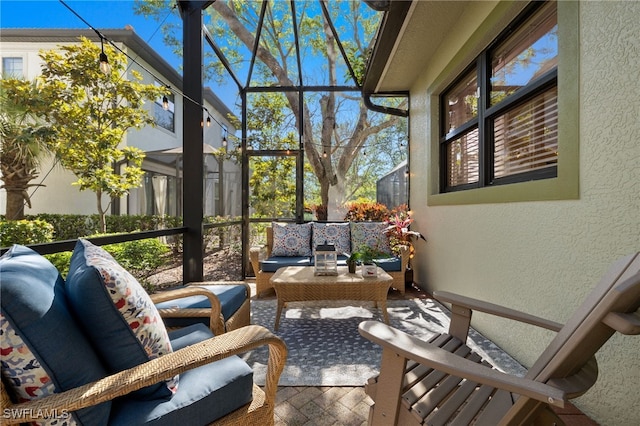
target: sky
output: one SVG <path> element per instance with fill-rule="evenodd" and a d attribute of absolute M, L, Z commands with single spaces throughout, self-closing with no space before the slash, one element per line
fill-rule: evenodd
<path fill-rule="evenodd" d="M 83 20 L 96 29 L 123 29 L 127 25 L 131 25 L 139 36 L 144 40 L 176 68 L 182 65 L 182 59 L 174 55 L 163 43 L 159 23 L 133 13 L 133 1 L 125 0 L 85 0 L 81 1 L 65 0 L 64 4 L 57 0 L 0 0 L 0 28 L 54 28 L 91 29 Z M 171 15 L 168 19 L 174 22 L 180 22 L 179 17 Z M 81 19 L 64 5 L 65 3 L 79 15 Z"/>
<path fill-rule="evenodd" d="M 163 45 L 161 33 L 159 29 L 161 24 L 133 13 L 133 1 L 125 0 L 88 0 L 80 1 L 66 0 L 63 2 L 72 9 L 91 26 L 97 29 L 123 29 L 127 25 L 131 25 L 139 36 L 158 52 L 162 54 L 168 62 L 176 67 L 181 65 L 182 60 L 171 53 L 171 51 Z M 58 0 L 0 0 L 0 28 L 68 28 L 89 29 L 90 27 Z M 171 15 L 168 19 L 179 22 L 179 17 Z"/>

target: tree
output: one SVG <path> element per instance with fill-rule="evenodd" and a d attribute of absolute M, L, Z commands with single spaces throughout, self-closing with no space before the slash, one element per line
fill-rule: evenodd
<path fill-rule="evenodd" d="M 326 207 L 332 201 L 339 205 L 346 201 L 347 194 L 354 191 L 347 187 L 349 172 L 363 149 L 368 145 L 370 137 L 399 123 L 400 117 L 375 115 L 370 113 L 360 98 L 350 97 L 346 94 L 330 91 L 301 99 L 295 91 L 283 91 L 287 106 L 294 118 L 296 129 L 301 129 L 305 154 L 313 173 L 318 178 L 320 204 Z M 269 2 L 256 58 L 256 79 L 262 79 L 263 84 L 278 87 L 294 87 L 298 84 L 293 71 L 296 52 L 291 43 L 293 31 L 291 20 L 287 14 L 291 2 Z M 255 43 L 257 20 L 262 2 L 247 1 L 217 0 L 207 10 L 211 19 L 208 27 L 215 39 L 223 45 L 222 49 L 230 62 L 237 61 L 236 65 L 241 65 L 240 49 L 252 51 Z M 298 12 L 301 50 L 314 53 L 314 58 L 321 60 L 315 69 L 327 72 L 326 85 L 337 86 L 344 83 L 347 76 L 339 75 L 339 64 L 342 58 L 329 24 L 323 17 L 313 17 L 306 13 L 312 2 L 296 2 L 303 9 Z M 377 26 L 377 16 L 362 16 L 360 7 L 361 2 L 333 2 L 323 2 L 350 32 L 350 40 L 341 40 L 352 64 L 355 64 L 356 78 L 362 78 L 368 45 L 364 44 L 363 39 L 368 39 Z M 149 0 L 144 2 L 137 1 L 139 12 L 160 18 L 160 10 L 169 10 L 170 1 Z M 219 65 L 213 68 L 218 72 L 227 72 Z M 351 111 L 345 119 L 345 111 Z"/>
<path fill-rule="evenodd" d="M 134 147 L 120 145 L 128 129 L 155 125 L 153 118 L 144 107 L 145 100 L 154 100 L 166 93 L 166 89 L 153 85 L 141 84 L 142 77 L 138 71 L 126 69 L 126 56 L 105 43 L 104 48 L 112 71 L 106 74 L 100 70 L 98 59 L 102 49 L 86 38 L 80 38 L 80 43 L 58 47 L 60 49 L 39 52 L 43 62 L 41 80 L 41 92 L 49 106 L 45 115 L 55 133 L 48 143 L 63 167 L 73 172 L 78 179 L 73 183 L 83 190 L 92 190 L 96 195 L 101 231 L 106 232 L 105 216 L 112 201 L 103 206 L 103 194 L 112 199 L 122 197 L 132 188 L 138 187 L 143 173 L 141 166 L 144 156 L 142 151 Z M 119 171 L 115 166 L 119 164 L 123 165 Z"/>
<path fill-rule="evenodd" d="M 45 142 L 49 136 L 50 130 L 38 117 L 38 113 L 44 110 L 46 105 L 41 98 L 36 82 L 30 82 L 22 79 L 9 78 L 0 80 L 0 169 L 2 174 L 0 178 L 7 195 L 5 216 L 7 220 L 24 220 L 24 208 L 25 204 L 31 208 L 31 199 L 28 192 L 29 188 L 40 185 L 31 183 L 39 176 L 38 168 L 41 160 L 49 153 Z"/>

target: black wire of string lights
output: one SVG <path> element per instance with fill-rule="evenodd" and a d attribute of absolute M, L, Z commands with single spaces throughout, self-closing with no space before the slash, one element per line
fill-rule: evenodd
<path fill-rule="evenodd" d="M 128 53 L 124 51 L 112 41 L 110 40 L 102 33 L 94 27 L 80 15 L 62 0 L 58 1 L 67 8 L 95 33 L 100 39 L 102 43 L 107 42 L 115 49 L 127 57 L 131 62 L 136 64 L 164 86 L 168 90 L 176 94 L 198 106 L 207 114 L 207 123 L 209 126 L 212 120 L 218 124 L 222 130 L 225 126 L 213 117 L 204 105 L 196 101 L 179 90 L 164 82 L 162 78 L 158 76 L 153 72 L 137 61 L 137 57 L 135 58 L 131 57 Z M 100 61 L 101 69 L 104 73 L 103 64 L 108 63 L 108 59 L 104 53 L 104 47 L 99 57 Z M 169 106 L 169 100 L 167 96 L 163 94 L 162 103 L 163 109 L 168 110 Z M 171 10 L 176 8 L 178 4 L 174 4 Z M 166 20 L 171 11 L 170 11 L 165 19 Z M 157 33 L 157 28 L 156 30 L 153 34 Z"/>

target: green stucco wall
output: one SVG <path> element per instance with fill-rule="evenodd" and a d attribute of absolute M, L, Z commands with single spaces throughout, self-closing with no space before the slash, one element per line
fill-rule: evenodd
<path fill-rule="evenodd" d="M 567 173 L 554 183 L 514 185 L 510 188 L 450 196 L 437 194 L 437 147 L 438 91 L 487 44 L 480 35 L 495 37 L 498 30 L 493 23 L 516 13 L 512 7 L 487 3 L 462 17 L 420 78 L 411 89 L 411 207 L 415 214 L 415 229 L 427 235 L 428 243 L 419 245 L 414 263 L 416 281 L 427 290 L 447 290 L 505 305 L 561 322 L 566 320 L 615 259 L 640 250 L 640 38 L 640 2 L 593 1 L 576 3 L 562 1 L 558 3 L 560 42 L 559 96 L 560 108 L 560 144 L 571 148 L 563 154 Z M 616 335 L 599 352 L 600 377 L 596 385 L 585 395 L 573 401 L 581 410 L 603 425 L 637 425 L 640 421 L 640 338 Z M 552 337 L 550 333 L 481 315 L 474 316 L 474 326 L 525 365 L 529 366 Z"/>

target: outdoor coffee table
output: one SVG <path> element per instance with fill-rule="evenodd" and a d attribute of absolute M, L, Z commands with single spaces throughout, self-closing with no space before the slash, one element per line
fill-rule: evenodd
<path fill-rule="evenodd" d="M 302 267 L 296 266 L 290 266 L 279 269 L 270 279 L 277 295 L 277 308 L 274 329 L 278 330 L 282 310 L 286 303 L 296 301 L 345 300 L 372 301 L 382 312 L 384 323 L 389 323 L 386 301 L 389 288 L 392 284 L 393 278 L 378 266 L 376 277 L 362 277 L 359 272 L 349 274 L 347 267 L 338 267 L 338 276 L 315 276 L 313 266 Z"/>

